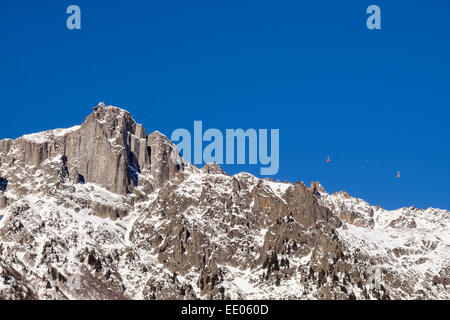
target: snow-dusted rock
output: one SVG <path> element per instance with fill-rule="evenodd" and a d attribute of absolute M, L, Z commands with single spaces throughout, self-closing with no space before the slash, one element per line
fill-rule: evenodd
<path fill-rule="evenodd" d="M 259 178 L 244 172 L 230 177 L 217 165 L 207 164 L 201 170 L 185 162 L 171 142 L 159 132 L 148 133 L 124 110 L 99 104 L 81 126 L 22 136 L 17 140 L 0 140 L 0 298 L 23 299 L 218 299 L 228 298 L 259 299 L 382 299 L 449 298 L 450 262 L 450 213 L 444 210 L 404 208 L 388 212 L 342 192 L 329 195 L 319 183 L 312 183 L 310 190 L 302 183 L 281 183 Z"/>

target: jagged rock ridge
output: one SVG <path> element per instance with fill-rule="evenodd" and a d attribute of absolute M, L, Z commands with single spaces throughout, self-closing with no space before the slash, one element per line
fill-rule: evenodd
<path fill-rule="evenodd" d="M 231 298 L 312 299 L 415 299 L 423 298 L 448 299 L 450 272 L 449 212 L 444 210 L 404 208 L 392 212 L 372 206 L 343 192 L 330 195 L 316 182 L 309 189 L 301 182 L 291 184 L 259 179 L 245 172 L 229 177 L 218 165 L 208 164 L 200 169 L 185 162 L 171 142 L 158 131 L 148 135 L 142 125 L 136 123 L 128 112 L 121 109 L 100 104 L 82 125 L 68 129 L 59 129 L 0 141 L 0 292 L 0 298 L 25 299 L 223 299 Z"/>

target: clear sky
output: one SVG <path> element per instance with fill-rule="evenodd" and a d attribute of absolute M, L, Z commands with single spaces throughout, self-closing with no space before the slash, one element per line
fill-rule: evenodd
<path fill-rule="evenodd" d="M 202 120 L 204 128 L 280 128 L 280 170 L 275 179 L 294 181 L 320 181 L 330 193 L 341 190 L 387 208 L 407 206 L 450 208 L 450 128 L 450 0 L 415 1 L 348 0 L 344 1 L 253 0 L 123 1 L 78 0 L 38 1 L 0 0 L 0 98 L 1 114 L 0 139 L 60 127 L 67 127 L 81 123 L 99 101 L 125 108 L 149 131 L 158 130 L 169 136 L 175 128 L 193 129 L 193 120 Z M 80 5 L 82 15 L 82 30 L 71 31 L 66 28 L 66 8 L 72 4 Z M 367 30 L 365 9 L 373 3 L 381 8 L 382 30 Z M 224 166 L 228 173 L 243 171 L 259 174 L 259 166 Z M 329 154 L 333 162 L 327 164 L 325 160 Z M 398 169 L 402 178 L 394 177 Z"/>

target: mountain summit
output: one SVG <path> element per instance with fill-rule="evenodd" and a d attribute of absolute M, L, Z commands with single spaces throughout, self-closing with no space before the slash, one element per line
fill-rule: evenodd
<path fill-rule="evenodd" d="M 34 169 L 41 169 L 48 172 L 48 162 L 61 163 L 60 173 L 63 178 L 67 177 L 76 184 L 81 181 L 93 183 L 117 194 L 125 195 L 133 191 L 137 185 L 137 173 L 147 172 L 151 175 L 155 182 L 154 186 L 159 186 L 172 177 L 181 169 L 169 161 L 164 162 L 163 159 L 169 158 L 175 146 L 165 137 L 156 131 L 148 136 L 142 125 L 136 123 L 127 111 L 115 107 L 99 104 L 81 125 L 68 129 L 58 129 L 30 135 L 25 135 L 13 141 L 4 139 L 0 143 L 0 153 L 6 157 L 1 162 L 8 162 L 18 160 Z M 12 175 L 11 182 L 15 181 Z M 163 162 L 166 166 L 162 167 Z"/>
<path fill-rule="evenodd" d="M 450 214 L 447 210 L 406 208 L 388 211 L 342 192 L 329 195 L 320 184 L 314 182 L 309 189 L 302 183 L 280 183 L 258 178 L 246 173 L 229 176 L 218 165 L 208 164 L 200 169 L 183 160 L 175 146 L 162 134 L 156 131 L 150 134 L 124 110 L 99 103 L 81 125 L 67 129 L 57 129 L 0 141 L 0 298 L 9 299 L 262 299 L 450 299 Z"/>

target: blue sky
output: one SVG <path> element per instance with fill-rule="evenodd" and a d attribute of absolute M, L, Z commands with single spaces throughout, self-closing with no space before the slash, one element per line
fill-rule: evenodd
<path fill-rule="evenodd" d="M 0 138 L 14 138 L 26 133 L 79 124 L 99 101 L 125 108 L 149 131 L 158 130 L 169 136 L 175 128 L 193 129 L 193 120 L 202 120 L 204 128 L 280 128 L 280 170 L 275 179 L 294 181 L 319 181 L 331 192 L 341 190 L 388 208 L 407 206 L 450 208 L 449 130 L 450 104 L 450 0 L 418 1 L 278 1 L 250 0 L 130 1 L 40 1 L 0 0 L 0 97 L 1 115 Z M 66 7 L 72 4 L 80 5 L 82 13 L 82 30 L 72 32 L 66 28 Z M 373 3 L 381 7 L 382 30 L 367 30 L 365 9 Z M 258 175 L 259 166 L 224 166 L 230 174 L 245 170 Z M 396 170 L 401 170 L 402 178 L 395 179 Z M 332 160 L 328 165 L 325 160 L 328 154 Z"/>

